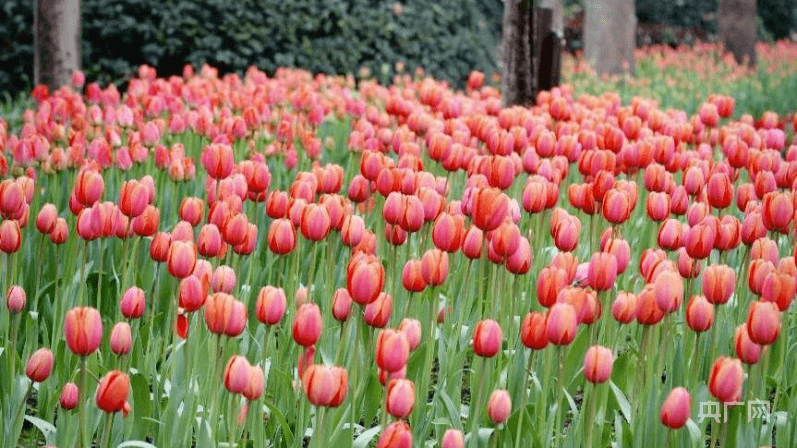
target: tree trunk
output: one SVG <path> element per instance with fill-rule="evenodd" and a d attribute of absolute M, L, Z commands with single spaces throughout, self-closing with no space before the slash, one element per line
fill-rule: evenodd
<path fill-rule="evenodd" d="M 504 106 L 519 105 L 529 105 L 533 103 L 535 94 L 532 75 L 533 71 L 531 56 L 531 16 L 532 0 L 505 0 L 502 36 L 502 72 L 501 85 Z"/>
<path fill-rule="evenodd" d="M 80 0 L 34 0 L 34 84 L 46 84 L 51 91 L 70 83 L 72 73 L 80 68 Z"/>
<path fill-rule="evenodd" d="M 584 28 L 585 54 L 586 58 L 595 68 L 598 75 L 627 73 L 634 75 L 634 56 L 636 33 L 636 13 L 634 0 L 594 0 L 586 2 L 586 8 Z"/>
<path fill-rule="evenodd" d="M 736 61 L 741 64 L 745 62 L 751 66 L 755 66 L 758 62 L 755 47 L 757 39 L 757 21 L 756 0 L 719 0 L 718 25 L 719 39 L 723 42 L 725 49 L 733 54 Z"/>

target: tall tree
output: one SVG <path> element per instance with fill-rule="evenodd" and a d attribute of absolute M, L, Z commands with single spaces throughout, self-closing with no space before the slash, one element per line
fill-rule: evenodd
<path fill-rule="evenodd" d="M 731 52 L 738 63 L 746 62 L 751 66 L 755 66 L 757 62 L 757 56 L 755 46 L 757 39 L 757 23 L 756 0 L 719 0 L 718 25 L 719 38 L 723 43 L 726 51 Z"/>
<path fill-rule="evenodd" d="M 80 0 L 35 0 L 34 9 L 34 84 L 46 84 L 53 91 L 62 85 L 69 84 L 72 73 L 80 68 L 80 31 L 81 27 L 80 12 Z"/>
<path fill-rule="evenodd" d="M 634 0 L 591 0 L 586 2 L 584 30 L 585 56 L 595 68 L 598 75 L 609 74 L 621 74 L 627 72 L 633 75 L 635 66 L 634 55 L 636 36 L 636 9 Z"/>
<path fill-rule="evenodd" d="M 535 93 L 534 88 L 531 45 L 532 41 L 531 13 L 533 6 L 532 0 L 504 0 L 504 13 L 502 27 L 502 43 L 501 56 L 502 68 L 501 87 L 504 106 L 519 104 L 524 105 L 529 105 L 533 102 Z"/>

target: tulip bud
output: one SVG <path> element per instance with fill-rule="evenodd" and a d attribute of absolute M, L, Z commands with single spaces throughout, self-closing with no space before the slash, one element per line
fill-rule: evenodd
<path fill-rule="evenodd" d="M 408 424 L 402 420 L 399 420 L 388 425 L 384 430 L 377 443 L 377 448 L 412 448 L 413 442 L 412 433 Z"/>
<path fill-rule="evenodd" d="M 679 387 L 672 390 L 668 395 L 662 405 L 660 413 L 660 421 L 667 427 L 674 430 L 683 427 L 690 418 L 691 410 L 691 399 L 690 395 L 684 387 Z"/>
<path fill-rule="evenodd" d="M 736 274 L 728 265 L 713 265 L 707 267 L 703 274 L 703 291 L 706 298 L 711 304 L 725 304 L 730 298 L 734 291 L 736 280 Z"/>
<path fill-rule="evenodd" d="M 125 291 L 120 302 L 120 309 L 122 314 L 125 318 L 132 319 L 139 318 L 142 316 L 145 309 L 145 298 L 144 291 L 140 288 L 134 286 Z"/>
<path fill-rule="evenodd" d="M 379 368 L 389 372 L 394 372 L 399 370 L 405 366 L 409 355 L 410 349 L 409 342 L 405 334 L 400 331 L 390 329 L 386 329 L 379 332 L 376 344 L 375 360 Z"/>
<path fill-rule="evenodd" d="M 47 348 L 40 348 L 32 354 L 26 364 L 25 369 L 26 376 L 33 382 L 43 382 L 49 377 L 52 371 L 54 360 L 53 353 Z"/>
<path fill-rule="evenodd" d="M 440 444 L 441 448 L 464 448 L 465 444 L 464 437 L 462 431 L 454 429 L 448 429 L 444 434 Z"/>
<path fill-rule="evenodd" d="M 193 271 L 197 261 L 197 253 L 196 248 L 193 242 L 179 241 L 173 241 L 169 247 L 168 256 L 168 269 L 170 274 L 174 277 L 181 279 L 190 275 Z"/>
<path fill-rule="evenodd" d="M 236 337 L 242 333 L 246 325 L 248 312 L 245 305 L 228 294 L 224 293 L 215 293 L 205 301 L 204 316 L 206 325 L 209 331 L 215 334 L 220 335 L 224 334 L 229 337 Z"/>
<path fill-rule="evenodd" d="M 259 292 L 256 304 L 256 315 L 259 321 L 267 325 L 276 325 L 281 321 L 285 313 L 287 302 L 286 296 L 283 289 L 270 286 L 264 286 Z"/>
<path fill-rule="evenodd" d="M 474 329 L 473 340 L 473 349 L 475 354 L 479 356 L 489 358 L 495 356 L 501 348 L 503 341 L 503 333 L 501 328 L 495 320 L 487 319 L 477 323 Z"/>
<path fill-rule="evenodd" d="M 449 267 L 448 253 L 437 249 L 430 249 L 425 252 L 421 261 L 421 272 L 424 282 L 431 286 L 438 286 L 444 283 L 447 276 Z"/>
<path fill-rule="evenodd" d="M 494 424 L 499 425 L 505 423 L 507 420 L 511 411 L 512 403 L 508 391 L 501 389 L 493 391 L 487 403 L 487 414 Z"/>
<path fill-rule="evenodd" d="M 410 292 L 421 292 L 425 289 L 427 285 L 422 274 L 422 260 L 412 259 L 407 261 L 402 271 L 402 284 L 405 289 Z"/>
<path fill-rule="evenodd" d="M 588 279 L 590 287 L 598 291 L 603 291 L 611 289 L 614 285 L 617 274 L 617 258 L 612 254 L 604 252 L 596 252 L 591 257 L 588 270 Z"/>
<path fill-rule="evenodd" d="M 612 371 L 614 359 L 610 349 L 605 347 L 596 345 L 589 348 L 585 354 L 584 363 L 584 376 L 589 382 L 596 383 L 603 383 L 609 380 Z"/>
<path fill-rule="evenodd" d="M 126 322 L 118 322 L 112 329 L 110 337 L 110 342 L 111 350 L 116 354 L 121 356 L 126 355 L 129 353 L 132 347 L 132 338 L 130 325 Z"/>
<path fill-rule="evenodd" d="M 734 335 L 735 351 L 739 359 L 744 363 L 750 365 L 755 364 L 759 361 L 762 350 L 761 346 L 755 343 L 750 340 L 748 328 L 746 322 L 736 327 Z"/>
<path fill-rule="evenodd" d="M 100 381 L 98 385 L 95 397 L 95 402 L 100 409 L 108 413 L 114 413 L 122 410 L 126 416 L 131 407 L 127 401 L 129 393 L 130 383 L 128 375 L 118 370 L 112 370 L 105 375 Z"/>
<path fill-rule="evenodd" d="M 422 328 L 420 323 L 418 320 L 410 318 L 404 318 L 401 322 L 398 329 L 405 335 L 409 344 L 409 350 L 414 351 L 420 344 Z"/>
<path fill-rule="evenodd" d="M 228 391 L 235 394 L 243 394 L 249 384 L 251 372 L 251 365 L 245 357 L 240 355 L 233 355 L 225 366 L 224 375 L 224 384 Z"/>
<path fill-rule="evenodd" d="M 278 255 L 286 255 L 294 250 L 296 243 L 296 232 L 290 220 L 282 218 L 272 221 L 267 236 L 269 248 L 272 252 Z"/>
<path fill-rule="evenodd" d="M 72 382 L 69 382 L 63 385 L 59 400 L 60 405 L 63 409 L 68 410 L 74 409 L 78 405 L 79 393 L 78 388 L 76 384 Z"/>
<path fill-rule="evenodd" d="M 55 205 L 48 203 L 42 206 L 42 208 L 36 218 L 36 226 L 38 231 L 43 234 L 50 234 L 54 230 L 58 217 L 58 213 Z"/>
<path fill-rule="evenodd" d="M 198 276 L 192 275 L 181 280 L 178 292 L 178 298 L 179 306 L 187 312 L 193 312 L 198 310 L 204 305 L 207 298 L 209 285 L 207 277 L 203 281 Z"/>
<path fill-rule="evenodd" d="M 64 333 L 67 345 L 73 353 L 79 356 L 85 356 L 89 355 L 98 349 L 102 340 L 103 328 L 100 314 L 96 309 L 89 307 L 77 307 L 68 311 L 65 316 L 64 325 Z"/>
<path fill-rule="evenodd" d="M 683 280 L 679 273 L 671 271 L 664 271 L 659 274 L 653 283 L 653 287 L 657 306 L 663 311 L 669 313 L 677 310 L 682 302 L 684 289 Z"/>
<path fill-rule="evenodd" d="M 749 335 L 752 342 L 761 345 L 768 345 L 774 343 L 777 339 L 780 333 L 781 325 L 781 320 L 780 313 L 775 303 L 760 301 L 756 301 L 751 304 L 748 312 L 747 325 Z"/>
<path fill-rule="evenodd" d="M 350 317 L 352 301 L 351 297 L 345 288 L 338 288 L 333 295 L 332 310 L 333 317 L 340 322 L 345 322 Z"/>
<path fill-rule="evenodd" d="M 521 325 L 521 340 L 525 347 L 535 350 L 541 350 L 548 345 L 548 339 L 546 333 L 546 315 L 540 312 L 529 312 L 525 317 Z"/>
<path fill-rule="evenodd" d="M 346 397 L 348 389 L 348 372 L 343 368 L 335 366 L 330 367 L 320 364 L 315 364 L 308 367 L 302 376 L 302 383 L 305 389 L 309 402 L 316 406 L 335 407 L 340 406 Z"/>
<path fill-rule="evenodd" d="M 304 347 L 308 347 L 314 345 L 318 340 L 322 331 L 323 325 L 322 317 L 318 305 L 311 303 L 305 303 L 297 309 L 292 328 L 293 337 L 296 343 Z"/>
<path fill-rule="evenodd" d="M 416 390 L 413 382 L 406 379 L 392 379 L 387 387 L 386 412 L 397 419 L 405 419 L 411 414 L 414 407 L 415 401 Z"/>
<path fill-rule="evenodd" d="M 714 306 L 703 296 L 697 295 L 699 296 L 694 296 L 690 299 L 686 309 L 686 321 L 688 326 L 694 331 L 699 333 L 704 332 L 711 328 L 714 318 Z"/>
<path fill-rule="evenodd" d="M 8 289 L 7 296 L 7 308 L 11 314 L 16 314 L 20 312 L 25 308 L 26 304 L 26 294 L 23 288 L 17 285 L 13 285 Z"/>
<path fill-rule="evenodd" d="M 734 359 L 722 356 L 718 358 L 713 365 L 710 373 L 709 382 L 709 390 L 714 397 L 725 403 L 736 402 L 740 400 L 744 378 L 744 373 L 740 359 Z"/>
<path fill-rule="evenodd" d="M 546 334 L 549 342 L 558 345 L 567 345 L 571 343 L 575 337 L 576 329 L 577 331 L 578 320 L 575 308 L 570 303 L 559 302 L 554 304 L 549 308 L 546 320 Z"/>
<path fill-rule="evenodd" d="M 246 387 L 242 393 L 247 400 L 252 401 L 256 400 L 262 396 L 264 391 L 264 372 L 260 366 L 252 366 L 250 369 L 248 381 Z"/>
<path fill-rule="evenodd" d="M 392 295 L 383 292 L 380 293 L 375 301 L 366 305 L 363 316 L 364 321 L 370 326 L 374 328 L 384 328 L 387 324 L 392 313 Z"/>

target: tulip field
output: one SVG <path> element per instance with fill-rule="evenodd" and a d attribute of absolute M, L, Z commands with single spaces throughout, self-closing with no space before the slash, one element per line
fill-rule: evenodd
<path fill-rule="evenodd" d="M 538 95 L 536 106 L 502 108 L 500 92 L 480 72 L 472 72 L 463 91 L 418 73 L 398 76 L 392 85 L 281 68 L 272 76 L 253 68 L 242 75 L 221 76 L 208 66 L 164 79 L 143 65 L 124 91 L 85 82 L 80 71 L 58 91 L 35 87 L 32 105 L 15 119 L 0 119 L 0 273 L 7 308 L 0 315 L 0 424 L 3 447 L 376 447 L 381 448 L 550 447 L 797 447 L 797 315 L 795 310 L 797 178 L 797 89 L 796 43 L 760 46 L 761 69 L 743 69 L 704 48 L 640 60 L 640 72 L 662 70 L 655 78 L 597 80 L 568 59 L 570 83 Z"/>

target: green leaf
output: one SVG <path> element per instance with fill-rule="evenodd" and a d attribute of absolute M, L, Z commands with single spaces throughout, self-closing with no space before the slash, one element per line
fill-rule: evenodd
<path fill-rule="evenodd" d="M 157 448 L 159 447 L 144 441 L 135 440 L 131 441 L 126 441 L 119 444 L 116 448 L 126 448 L 130 447 L 137 448 Z"/>
<path fill-rule="evenodd" d="M 272 415 L 277 421 L 282 429 L 282 430 L 289 445 L 293 443 L 294 436 L 285 418 L 281 412 L 270 401 L 266 400 L 265 403 L 266 407 L 268 408 Z"/>
<path fill-rule="evenodd" d="M 610 380 L 609 384 L 612 390 L 614 396 L 625 419 L 629 424 L 633 424 L 631 410 L 631 406 L 627 398 L 623 392 L 617 386 L 614 382 Z"/>
<path fill-rule="evenodd" d="M 30 416 L 26 415 L 24 419 L 28 421 L 41 431 L 45 438 L 46 444 L 51 445 L 55 443 L 56 428 L 50 423 L 46 421 L 34 416 Z"/>
<path fill-rule="evenodd" d="M 368 446 L 373 438 L 378 434 L 381 429 L 381 426 L 375 426 L 365 431 L 358 436 L 354 441 L 351 448 L 364 448 Z"/>

